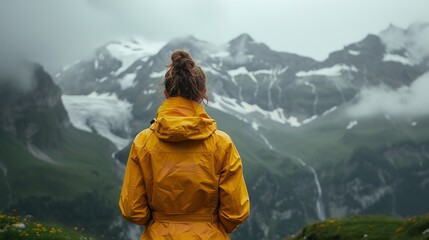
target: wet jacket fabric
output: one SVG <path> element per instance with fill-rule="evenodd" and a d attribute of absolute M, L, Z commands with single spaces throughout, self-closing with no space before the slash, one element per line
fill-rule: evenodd
<path fill-rule="evenodd" d="M 119 203 L 122 214 L 128 221 L 141 225 L 147 225 L 140 239 L 172 239 L 176 240 L 201 239 L 229 239 L 228 234 L 232 232 L 247 219 L 250 213 L 250 203 L 242 172 L 242 165 L 240 157 L 230 137 L 224 132 L 217 130 L 215 120 L 211 119 L 199 103 L 180 97 L 173 97 L 164 101 L 158 110 L 155 122 L 148 128 L 139 133 L 135 138 L 132 145 L 127 164 Z"/>

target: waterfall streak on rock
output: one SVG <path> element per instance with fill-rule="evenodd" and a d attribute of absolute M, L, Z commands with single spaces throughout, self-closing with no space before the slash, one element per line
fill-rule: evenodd
<path fill-rule="evenodd" d="M 309 168 L 313 174 L 315 183 L 317 188 L 318 196 L 316 203 L 316 208 L 319 220 L 325 220 L 326 218 L 324 209 L 323 205 L 322 196 L 322 189 L 319 181 L 318 176 L 314 168 L 309 166 Z"/>
<path fill-rule="evenodd" d="M 2 170 L 5 180 L 5 184 L 8 191 L 8 201 L 6 205 L 3 210 L 9 207 L 9 206 L 12 201 L 12 189 L 7 176 L 8 176 L 8 170 L 0 161 L 0 169 Z"/>
<path fill-rule="evenodd" d="M 336 83 L 334 81 L 334 85 L 339 92 L 341 96 L 342 100 L 343 103 L 347 102 L 346 101 L 342 88 Z"/>
<path fill-rule="evenodd" d="M 317 192 L 316 209 L 317 215 L 319 220 L 325 220 L 326 218 L 323 201 L 322 194 L 322 188 L 319 180 L 318 175 L 314 168 L 310 166 L 306 163 L 300 158 L 295 156 L 292 156 L 292 158 L 296 159 L 302 166 L 308 168 L 311 172 L 313 174 L 314 180 L 316 187 Z M 276 150 L 270 143 L 267 138 L 263 135 L 261 135 L 261 137 L 270 150 Z"/>
<path fill-rule="evenodd" d="M 317 191 L 318 195 L 316 202 L 316 210 L 319 220 L 325 220 L 326 218 L 323 202 L 322 195 L 322 190 L 317 173 L 314 168 L 306 164 L 301 158 L 294 156 L 293 156 L 302 166 L 306 167 L 312 172 L 316 186 Z"/>
<path fill-rule="evenodd" d="M 274 148 L 270 143 L 267 138 L 263 135 L 260 135 L 260 136 L 263 140 L 270 150 L 274 150 Z"/>
<path fill-rule="evenodd" d="M 281 69 L 281 66 L 278 66 L 273 69 L 272 68 L 272 72 L 269 78 L 270 84 L 269 82 L 268 91 L 268 105 L 270 110 L 271 110 L 275 107 L 273 105 L 271 92 L 273 85 L 279 82 L 277 81 L 281 80 L 277 77 L 282 74 L 288 70 L 289 66 L 284 67 L 286 68 Z"/>
<path fill-rule="evenodd" d="M 305 85 L 309 86 L 312 90 L 312 94 L 313 92 L 315 99 L 314 97 L 313 106 L 313 116 L 317 116 L 317 109 L 318 99 L 319 99 L 316 87 L 314 84 L 306 81 L 305 84 Z"/>

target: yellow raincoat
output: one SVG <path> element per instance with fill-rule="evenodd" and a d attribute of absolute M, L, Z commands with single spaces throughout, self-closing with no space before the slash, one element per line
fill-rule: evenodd
<path fill-rule="evenodd" d="M 232 232 L 247 219 L 250 213 L 250 203 L 242 172 L 242 164 L 238 153 L 230 137 L 224 132 L 217 130 L 215 121 L 208 116 L 204 109 L 199 103 L 180 97 L 173 97 L 165 100 L 158 110 L 156 119 L 149 129 L 145 129 L 137 135 L 133 142 L 127 165 L 119 203 L 123 216 L 129 221 L 146 227 L 140 239 L 169 239 L 173 240 L 204 239 L 229 239 L 228 234 Z"/>

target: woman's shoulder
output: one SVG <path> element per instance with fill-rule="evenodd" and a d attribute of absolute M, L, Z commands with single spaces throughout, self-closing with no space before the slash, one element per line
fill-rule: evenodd
<path fill-rule="evenodd" d="M 143 147 L 146 143 L 150 136 L 153 131 L 148 128 L 139 132 L 135 137 L 133 141 L 133 144 L 137 147 Z"/>
<path fill-rule="evenodd" d="M 220 130 L 216 130 L 213 134 L 217 141 L 223 145 L 228 145 L 233 143 L 233 142 L 230 136 L 225 132 Z"/>
<path fill-rule="evenodd" d="M 147 128 L 142 130 L 136 135 L 136 139 L 138 137 L 145 137 L 150 135 L 150 134 L 154 131 L 149 128 Z"/>

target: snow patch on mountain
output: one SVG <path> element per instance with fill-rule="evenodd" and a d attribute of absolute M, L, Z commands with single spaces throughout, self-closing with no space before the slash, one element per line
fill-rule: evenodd
<path fill-rule="evenodd" d="M 318 116 L 316 115 L 314 115 L 309 118 L 303 120 L 302 123 L 303 124 L 307 124 L 317 119 Z"/>
<path fill-rule="evenodd" d="M 331 108 L 322 113 L 322 116 L 325 116 L 333 112 L 338 109 L 338 106 L 335 106 Z"/>
<path fill-rule="evenodd" d="M 119 84 L 120 84 L 121 90 L 122 90 L 133 87 L 136 85 L 135 78 L 136 78 L 136 74 L 134 73 L 131 73 L 127 74 L 122 78 L 118 80 Z"/>
<path fill-rule="evenodd" d="M 259 130 L 260 124 L 256 123 L 258 122 L 252 121 L 251 125 L 254 130 L 257 131 Z"/>
<path fill-rule="evenodd" d="M 257 81 L 253 74 L 246 69 L 246 68 L 242 66 L 243 67 L 236 68 L 238 69 L 229 70 L 228 73 L 231 77 L 233 82 L 237 85 L 237 83 L 235 79 L 236 76 L 243 75 L 248 75 L 253 82 L 257 83 Z"/>
<path fill-rule="evenodd" d="M 61 71 L 62 69 L 62 71 L 66 71 L 70 69 L 72 66 L 73 65 L 64 65 L 66 66 L 62 67 Z"/>
<path fill-rule="evenodd" d="M 358 122 L 355 120 L 354 121 L 350 121 L 346 128 L 348 130 L 349 130 L 356 126 Z"/>
<path fill-rule="evenodd" d="M 288 124 L 294 127 L 300 127 L 301 125 L 297 119 L 297 118 L 292 116 L 288 118 L 284 115 L 283 109 L 279 108 L 275 109 L 276 110 L 270 111 L 264 110 L 257 105 L 246 103 L 248 102 L 240 102 L 236 99 L 230 98 L 225 96 L 221 96 L 215 93 L 213 93 L 214 98 L 212 102 L 209 103 L 209 107 L 212 107 L 221 111 L 228 113 L 234 112 L 235 113 L 241 114 L 243 118 L 248 117 L 248 114 L 255 113 L 260 114 L 264 117 L 283 124 Z"/>
<path fill-rule="evenodd" d="M 212 68 L 208 67 L 201 66 L 202 70 L 206 73 L 209 72 L 213 74 L 214 75 L 221 75 L 219 72 Z"/>
<path fill-rule="evenodd" d="M 355 56 L 360 54 L 360 51 L 350 50 L 348 50 L 348 53 L 351 55 L 355 55 Z"/>
<path fill-rule="evenodd" d="M 143 90 L 143 94 L 145 95 L 149 95 L 157 93 L 156 92 L 156 90 L 152 89 L 148 89 L 150 90 Z"/>
<path fill-rule="evenodd" d="M 273 70 L 272 72 L 272 69 L 259 69 L 261 70 L 257 70 L 253 72 L 254 75 L 263 74 L 268 74 L 268 75 L 272 74 Z"/>
<path fill-rule="evenodd" d="M 388 62 L 398 62 L 405 65 L 414 65 L 413 61 L 408 58 L 395 54 L 385 54 L 383 58 L 383 61 Z"/>
<path fill-rule="evenodd" d="M 317 75 L 318 76 L 328 76 L 330 77 L 341 76 L 343 72 L 351 72 L 349 71 L 357 72 L 357 70 L 355 66 L 350 66 L 343 64 L 337 64 L 335 65 L 330 67 L 318 69 L 317 70 L 303 71 L 297 72 L 295 75 L 298 77 L 305 77 Z"/>
<path fill-rule="evenodd" d="M 110 140 L 118 149 L 122 149 L 131 142 L 131 138 L 127 137 L 120 137 L 112 132 L 125 132 L 129 136 L 130 133 L 129 124 L 132 118 L 132 105 L 126 101 L 118 99 L 115 93 L 111 94 L 107 93 L 101 94 L 94 92 L 88 95 L 63 95 L 62 100 L 70 118 L 72 124 L 77 128 L 86 131 L 91 132 L 95 131 L 100 135 Z"/>
<path fill-rule="evenodd" d="M 95 81 L 101 83 L 107 80 L 109 78 L 106 76 L 100 79 L 96 78 L 95 80 L 97 80 Z"/>
<path fill-rule="evenodd" d="M 166 70 L 163 70 L 159 72 L 152 72 L 149 77 L 152 78 L 160 78 L 165 76 L 166 72 Z"/>
<path fill-rule="evenodd" d="M 215 52 L 211 54 L 210 55 L 211 58 L 224 58 L 230 56 L 230 53 L 229 52 L 224 50 L 224 51 Z"/>
<path fill-rule="evenodd" d="M 135 38 L 130 41 L 121 41 L 113 42 L 107 45 L 106 48 L 109 52 L 111 56 L 120 61 L 121 61 L 122 65 L 115 73 L 116 76 L 128 69 L 134 62 L 140 59 L 145 61 L 151 56 L 158 52 L 164 44 L 162 43 L 155 43 L 146 41 L 141 38 Z"/>

